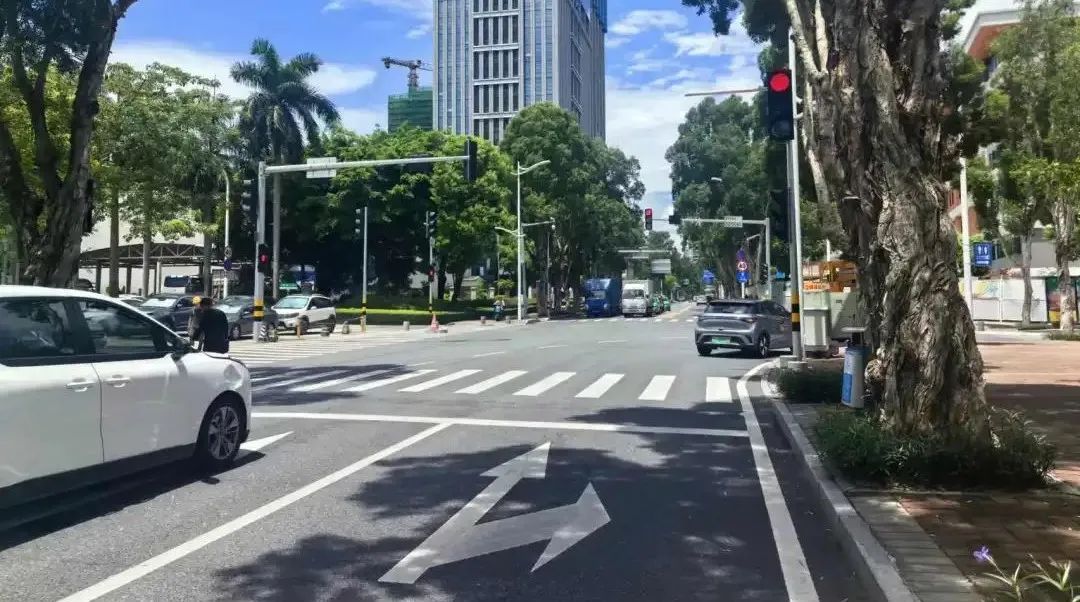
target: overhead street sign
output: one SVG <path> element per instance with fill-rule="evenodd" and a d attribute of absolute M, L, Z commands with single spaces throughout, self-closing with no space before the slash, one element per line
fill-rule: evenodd
<path fill-rule="evenodd" d="M 308 171 L 306 175 L 307 179 L 334 178 L 336 175 L 336 170 L 330 169 L 328 170 Z M 337 163 L 337 157 L 318 157 L 316 158 L 308 158 L 306 163 L 309 164 Z"/>
<path fill-rule="evenodd" d="M 743 216 L 725 216 L 722 218 L 722 223 L 724 227 L 733 228 L 739 228 L 743 227 Z"/>
<path fill-rule="evenodd" d="M 672 272 L 671 259 L 651 259 L 651 274 L 662 275 L 670 274 Z"/>
<path fill-rule="evenodd" d="M 413 584 L 429 569 L 450 563 L 544 541 L 548 544 L 533 566 L 533 572 L 609 522 L 610 518 L 591 483 L 587 484 L 576 503 L 477 524 L 519 481 L 526 478 L 544 479 L 550 443 L 545 443 L 482 474 L 487 477 L 496 477 L 493 482 L 379 579 L 379 582 Z"/>

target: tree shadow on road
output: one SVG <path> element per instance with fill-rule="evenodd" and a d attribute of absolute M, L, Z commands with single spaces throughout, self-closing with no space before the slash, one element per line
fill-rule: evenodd
<path fill-rule="evenodd" d="M 488 429 L 459 426 L 449 454 L 420 444 L 378 464 L 365 482 L 343 500 L 356 515 L 299 540 L 292 548 L 268 551 L 251 562 L 218 570 L 216 587 L 225 599 L 496 600 L 787 600 L 749 448 L 742 439 L 669 435 L 573 434 L 518 430 L 497 438 L 510 443 L 493 444 Z M 545 478 L 521 480 L 482 520 L 486 522 L 574 503 L 589 483 L 593 485 L 611 520 L 535 573 L 531 570 L 547 541 L 433 568 L 424 573 L 415 585 L 380 583 L 378 579 L 494 480 L 483 473 L 546 442 L 552 442 Z"/>

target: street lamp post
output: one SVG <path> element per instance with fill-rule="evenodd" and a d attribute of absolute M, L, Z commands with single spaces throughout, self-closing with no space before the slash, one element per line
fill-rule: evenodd
<path fill-rule="evenodd" d="M 227 171 L 223 169 L 222 172 L 225 182 L 225 204 L 224 227 L 224 246 L 227 253 L 229 249 L 230 227 L 230 179 Z M 227 298 L 229 294 L 229 270 L 223 270 L 223 285 L 222 298 Z"/>
<path fill-rule="evenodd" d="M 519 323 L 523 321 L 523 299 L 522 301 L 524 277 L 522 273 L 523 257 L 523 239 L 522 224 L 521 201 L 521 177 L 531 171 L 549 163 L 549 160 L 543 160 L 523 169 L 518 161 L 515 173 L 517 181 L 516 192 L 517 235 L 517 319 Z"/>

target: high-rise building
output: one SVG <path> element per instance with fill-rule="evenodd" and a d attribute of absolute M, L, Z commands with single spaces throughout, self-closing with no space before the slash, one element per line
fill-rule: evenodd
<path fill-rule="evenodd" d="M 564 0 L 434 0 L 434 128 L 479 136 L 497 144 L 504 135 L 511 118 L 522 108 L 541 102 L 553 102 L 576 116 L 583 130 L 591 136 L 603 138 L 605 134 L 605 58 L 604 39 L 607 29 L 607 0 Z"/>
<path fill-rule="evenodd" d="M 432 130 L 433 106 L 433 96 L 431 87 L 420 87 L 416 89 L 410 89 L 405 94 L 389 95 L 388 100 L 388 115 L 387 130 L 392 133 L 406 124 L 424 130 Z"/>

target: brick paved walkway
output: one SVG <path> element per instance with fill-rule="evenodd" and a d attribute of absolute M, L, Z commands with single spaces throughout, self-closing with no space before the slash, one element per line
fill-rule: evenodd
<path fill-rule="evenodd" d="M 1018 563 L 1027 561 L 1029 553 L 1042 561 L 1048 557 L 1080 561 L 1080 495 L 1027 493 L 1014 495 L 966 496 L 909 495 L 898 498 L 904 508 L 934 540 L 959 569 L 985 591 L 988 581 L 981 575 L 988 569 L 974 560 L 972 551 L 984 545 L 988 546 L 999 565 L 1010 570 Z M 987 398 L 995 406 L 1019 410 L 1059 448 L 1058 462 L 1053 475 L 1080 490 L 1080 342 L 1041 342 L 1028 344 L 980 344 L 984 361 Z"/>

